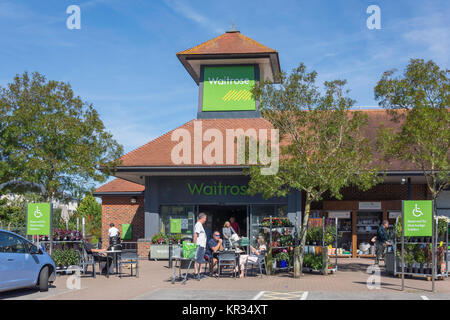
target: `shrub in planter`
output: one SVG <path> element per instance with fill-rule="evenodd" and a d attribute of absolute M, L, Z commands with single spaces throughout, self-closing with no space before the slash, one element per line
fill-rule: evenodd
<path fill-rule="evenodd" d="M 58 249 L 53 251 L 52 255 L 52 259 L 54 260 L 56 266 L 59 267 L 66 267 L 72 265 L 78 265 L 79 261 L 79 256 L 77 251 L 73 249 Z"/>
<path fill-rule="evenodd" d="M 157 233 L 159 234 L 155 234 L 152 238 L 152 244 L 168 244 L 168 240 L 166 236 L 162 233 Z"/>

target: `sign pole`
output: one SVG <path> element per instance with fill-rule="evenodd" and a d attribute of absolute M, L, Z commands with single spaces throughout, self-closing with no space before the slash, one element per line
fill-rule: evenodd
<path fill-rule="evenodd" d="M 401 271 L 402 283 L 401 290 L 404 291 L 404 243 L 405 225 L 404 204 L 404 201 L 402 201 L 402 228 L 401 247 Z"/>
<path fill-rule="evenodd" d="M 436 242 L 436 238 L 437 224 L 434 220 L 435 219 L 434 212 L 434 202 L 433 200 L 433 205 L 432 218 L 434 230 L 433 229 L 432 240 L 432 292 L 435 292 L 435 285 L 436 267 L 436 245 L 435 247 Z"/>
<path fill-rule="evenodd" d="M 53 203 L 51 203 L 50 206 L 50 236 L 49 234 L 50 241 L 50 245 L 49 252 L 50 256 L 52 255 L 53 241 Z"/>
<path fill-rule="evenodd" d="M 335 227 L 336 231 L 335 238 L 336 236 L 335 245 L 335 266 L 336 272 L 338 269 L 338 255 L 337 251 L 338 245 L 338 217 L 335 217 Z"/>

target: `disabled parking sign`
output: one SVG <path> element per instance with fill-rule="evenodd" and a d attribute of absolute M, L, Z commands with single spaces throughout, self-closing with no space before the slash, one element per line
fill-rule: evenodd
<path fill-rule="evenodd" d="M 404 232 L 405 236 L 413 237 L 422 236 L 432 236 L 432 228 L 433 204 L 431 200 L 410 200 L 406 201 L 403 201 Z"/>
<path fill-rule="evenodd" d="M 27 207 L 27 235 L 50 235 L 51 217 L 51 208 L 50 203 L 29 203 Z"/>

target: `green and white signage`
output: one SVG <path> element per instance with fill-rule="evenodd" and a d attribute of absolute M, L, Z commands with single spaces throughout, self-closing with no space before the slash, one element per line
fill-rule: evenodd
<path fill-rule="evenodd" d="M 407 201 L 403 201 L 404 231 L 405 229 L 404 235 L 409 237 L 426 236 L 432 236 L 432 220 L 433 205 L 431 200 L 409 200 Z"/>
<path fill-rule="evenodd" d="M 247 111 L 256 109 L 256 103 L 252 96 L 251 90 L 255 84 L 255 66 L 251 65 L 243 65 L 241 66 L 204 66 L 203 73 L 203 84 L 202 111 Z"/>
<path fill-rule="evenodd" d="M 51 219 L 51 207 L 50 203 L 29 203 L 27 209 L 27 235 L 50 235 Z"/>

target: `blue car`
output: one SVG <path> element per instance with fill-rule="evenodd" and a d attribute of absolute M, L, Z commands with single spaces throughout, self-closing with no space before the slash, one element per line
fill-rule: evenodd
<path fill-rule="evenodd" d="M 47 291 L 49 284 L 55 280 L 56 276 L 56 268 L 53 259 L 43 250 L 26 239 L 14 233 L 0 229 L 0 292 L 8 290 L 29 287 L 39 287 L 40 291 Z"/>

